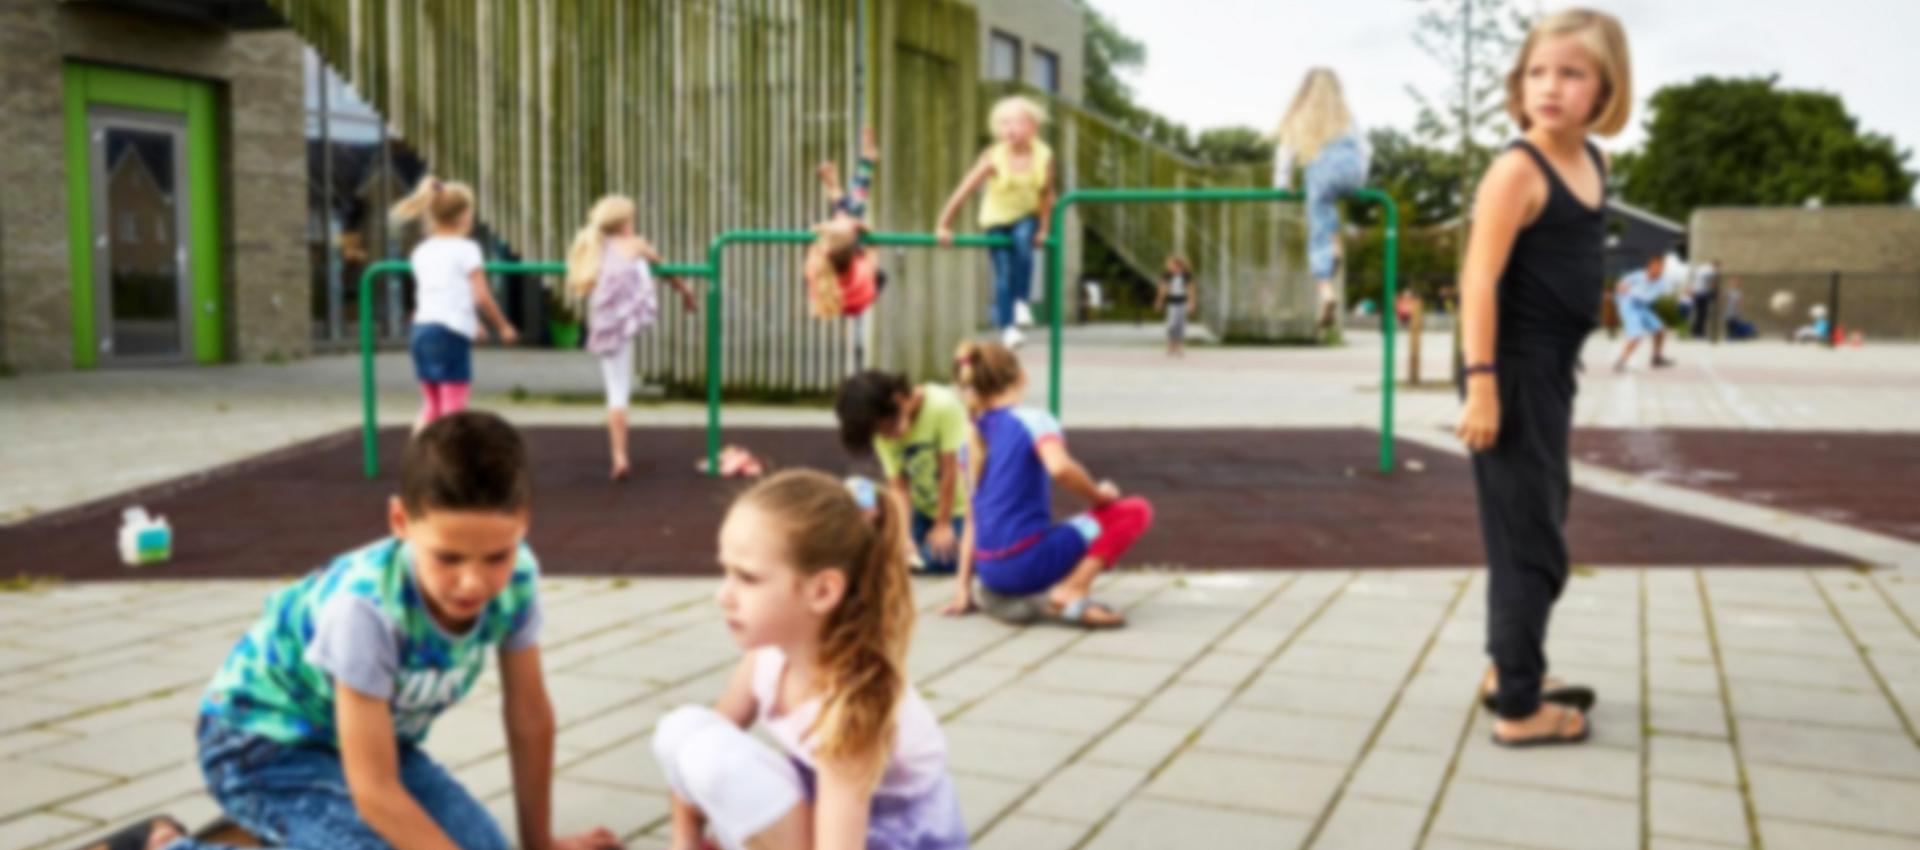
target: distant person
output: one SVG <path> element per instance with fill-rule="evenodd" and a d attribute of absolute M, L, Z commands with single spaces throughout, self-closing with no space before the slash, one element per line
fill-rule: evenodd
<path fill-rule="evenodd" d="M 1091 276 L 1082 281 L 1081 320 L 1082 324 L 1097 320 L 1104 306 L 1103 283 L 1099 280 Z"/>
<path fill-rule="evenodd" d="M 1009 237 L 1011 245 L 990 249 L 994 280 L 993 321 L 1004 345 L 1016 349 L 1024 339 L 1018 326 L 1031 324 L 1031 311 L 1027 305 L 1033 278 L 1035 248 L 1046 242 L 1055 188 L 1053 151 L 1038 135 L 1047 113 L 1038 102 L 1023 96 L 1010 96 L 997 101 L 989 116 L 995 142 L 981 153 L 943 207 L 935 228 L 940 245 L 952 244 L 951 224 L 968 198 L 985 186 L 985 197 L 979 213 L 979 224 L 989 234 Z"/>
<path fill-rule="evenodd" d="M 1723 330 L 1728 340 L 1745 340 L 1754 338 L 1757 334 L 1756 327 L 1741 314 L 1742 284 L 1739 279 L 1729 277 L 1725 284 L 1725 303 L 1723 309 Z"/>
<path fill-rule="evenodd" d="M 1630 273 L 1622 278 L 1616 289 L 1615 301 L 1627 341 L 1614 365 L 1615 373 L 1625 372 L 1630 358 L 1641 340 L 1651 337 L 1651 366 L 1655 368 L 1671 367 L 1675 363 L 1663 356 L 1666 328 L 1664 322 L 1654 309 L 1654 304 L 1664 292 L 1664 256 L 1657 254 L 1650 258 L 1643 269 Z"/>
<path fill-rule="evenodd" d="M 1197 283 L 1193 278 L 1192 268 L 1184 256 L 1176 254 L 1166 258 L 1161 279 L 1157 290 L 1155 310 L 1165 310 L 1169 357 L 1184 357 L 1184 343 L 1191 304 L 1197 301 Z"/>
<path fill-rule="evenodd" d="M 466 183 L 448 182 L 430 175 L 423 177 L 415 190 L 393 206 L 389 216 L 395 223 L 424 218 L 428 235 L 408 257 L 417 289 L 409 346 L 424 404 L 412 428 L 415 435 L 438 418 L 466 409 L 472 378 L 472 341 L 485 338 L 486 330 L 475 313 L 483 314 L 505 344 L 515 344 L 519 335 L 498 306 L 487 283 L 481 247 L 472 240 L 474 195 Z"/>
<path fill-rule="evenodd" d="M 1809 308 L 1809 323 L 1798 328 L 1791 339 L 1796 344 L 1805 342 L 1820 343 L 1828 341 L 1832 336 L 1832 328 L 1826 305 L 1815 304 Z"/>
<path fill-rule="evenodd" d="M 1319 302 L 1318 322 L 1323 331 L 1333 327 L 1340 299 L 1333 286 L 1340 260 L 1338 201 L 1364 186 L 1368 174 L 1369 154 L 1364 135 L 1348 109 L 1337 75 L 1330 68 L 1318 67 L 1309 70 L 1273 137 L 1278 142 L 1274 178 L 1276 188 L 1290 189 L 1295 157 L 1302 162 L 1308 220 L 1308 267 L 1317 287 Z"/>
<path fill-rule="evenodd" d="M 1705 338 L 1711 325 L 1710 316 L 1713 306 L 1719 295 L 1719 261 L 1716 259 L 1705 262 L 1695 272 L 1689 294 L 1691 305 L 1691 337 L 1697 339 Z"/>

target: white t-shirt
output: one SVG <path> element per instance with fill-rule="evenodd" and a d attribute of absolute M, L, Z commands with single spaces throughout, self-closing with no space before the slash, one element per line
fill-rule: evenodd
<path fill-rule="evenodd" d="M 910 682 L 895 710 L 895 742 L 881 780 L 875 792 L 876 796 L 913 799 L 937 788 L 946 774 L 946 743 L 936 716 Z M 785 752 L 809 768 L 817 769 L 810 732 L 823 705 L 818 697 L 798 706 L 787 707 L 783 713 L 774 714 L 787 662 L 783 652 L 775 646 L 753 650 L 752 690 L 757 703 L 757 719 Z"/>
<path fill-rule="evenodd" d="M 434 236 L 420 243 L 411 253 L 410 260 L 417 285 L 414 324 L 439 324 L 471 339 L 477 332 L 476 304 L 471 285 L 471 274 L 484 266 L 484 258 L 478 245 L 467 238 Z"/>

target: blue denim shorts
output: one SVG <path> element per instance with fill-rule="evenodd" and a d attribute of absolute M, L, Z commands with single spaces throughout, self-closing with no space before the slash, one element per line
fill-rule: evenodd
<path fill-rule="evenodd" d="M 471 359 L 472 341 L 466 337 L 443 325 L 428 323 L 413 326 L 410 338 L 410 350 L 414 364 L 417 380 L 422 383 L 467 383 L 471 381 L 472 370 Z"/>

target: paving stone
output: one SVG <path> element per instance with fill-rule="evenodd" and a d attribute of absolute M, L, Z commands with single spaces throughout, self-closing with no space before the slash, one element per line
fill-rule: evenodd
<path fill-rule="evenodd" d="M 1213 650 L 1182 670 L 1174 687 L 1209 685 L 1233 688 L 1247 681 L 1262 664 L 1262 659 L 1255 656 Z"/>
<path fill-rule="evenodd" d="M 22 817 L 0 823 L 0 846 L 14 848 L 33 848 L 60 838 L 76 837 L 83 832 L 102 831 L 104 826 L 94 821 L 51 812 L 33 812 Z"/>
<path fill-rule="evenodd" d="M 1062 765 L 1084 742 L 1083 738 L 1042 730 L 1002 726 L 964 719 L 944 726 L 950 768 L 956 772 L 1035 782 Z"/>
<path fill-rule="evenodd" d="M 1357 757 L 1372 731 L 1370 721 L 1321 716 L 1287 714 L 1236 707 L 1227 708 L 1214 718 L 1196 742 L 1196 746 L 1241 753 L 1345 764 L 1350 763 Z"/>
<path fill-rule="evenodd" d="M 1022 630 L 1013 637 L 977 657 L 974 662 L 1022 668 L 1029 667 L 1049 657 L 1082 638 L 1082 634 L 1062 628 L 1042 628 L 1036 627 Z"/>
<path fill-rule="evenodd" d="M 1450 784 L 1432 828 L 1434 835 L 1557 850 L 1632 850 L 1639 847 L 1640 816 L 1639 803 L 1467 779 L 1457 779 Z"/>
<path fill-rule="evenodd" d="M 1734 752 L 1728 742 L 1673 735 L 1654 735 L 1649 739 L 1650 757 L 1650 772 L 1654 777 L 1690 780 L 1731 786 L 1739 784 Z"/>
<path fill-rule="evenodd" d="M 929 682 L 920 683 L 922 693 L 936 695 L 940 698 L 962 703 L 972 702 L 985 696 L 1019 677 L 1022 673 L 1016 668 L 983 664 L 968 664 L 953 670 Z"/>
<path fill-rule="evenodd" d="M 1450 708 L 1432 708 L 1402 703 L 1395 708 L 1376 739 L 1376 746 L 1433 752 L 1443 752 L 1451 754 L 1458 744 L 1465 724 L 1471 713 L 1480 711 L 1479 706 L 1460 701 Z"/>
<path fill-rule="evenodd" d="M 1718 696 L 1720 692 L 1720 678 L 1718 669 L 1710 659 L 1699 661 L 1654 659 L 1649 662 L 1646 669 L 1649 690 L 1656 693 L 1679 693 L 1700 696 Z"/>
<path fill-rule="evenodd" d="M 1739 789 L 1717 785 L 1706 785 L 1655 777 L 1648 784 L 1648 806 L 1650 829 L 1656 835 L 1711 841 L 1740 846 L 1750 845 L 1747 815 Z"/>
<path fill-rule="evenodd" d="M 1763 720 L 1741 720 L 1739 724 L 1741 754 L 1748 763 L 1760 762 L 1920 780 L 1920 751 L 1907 734 L 1824 727 L 1804 723 Z"/>
<path fill-rule="evenodd" d="M 0 696 L 0 732 L 19 730 L 73 713 L 76 709 L 73 705 L 35 698 L 12 695 Z"/>
<path fill-rule="evenodd" d="M 1332 648 L 1328 647 L 1296 644 L 1287 648 L 1270 666 L 1268 670 L 1338 678 L 1381 679 L 1398 682 L 1405 678 L 1414 658 L 1415 648 L 1397 652 L 1351 647 Z"/>
<path fill-rule="evenodd" d="M 33 752 L 22 757 L 35 762 L 111 774 L 123 777 L 138 777 L 165 767 L 189 763 L 193 760 L 196 747 L 189 722 L 161 717 Z"/>
<path fill-rule="evenodd" d="M 1081 762 L 1068 766 L 1051 777 L 1020 805 L 1022 813 L 1091 824 L 1102 819 L 1147 778 L 1146 769 L 1121 767 Z"/>
<path fill-rule="evenodd" d="M 1139 661 L 1189 662 L 1207 650 L 1208 642 L 1204 636 L 1173 634 L 1138 634 L 1122 630 L 1116 632 L 1093 635 L 1069 647 L 1062 653 L 1062 657 L 1081 657 L 1092 656 Z"/>
<path fill-rule="evenodd" d="M 559 771 L 559 775 L 572 779 L 663 794 L 669 793 L 670 789 L 653 752 L 650 736 L 641 736 L 568 764 Z"/>
<path fill-rule="evenodd" d="M 115 780 L 109 777 L 40 763 L 11 760 L 0 760 L 0 775 L 6 776 L 6 781 L 0 784 L 0 819 L 24 813 L 62 799 L 114 784 Z"/>
<path fill-rule="evenodd" d="M 1387 680 L 1342 679 L 1268 670 L 1253 680 L 1234 701 L 1235 705 L 1333 716 L 1372 719 L 1380 716 L 1399 689 L 1400 682 Z"/>
<path fill-rule="evenodd" d="M 1770 818 L 1808 822 L 1837 827 L 1895 833 L 1920 838 L 1920 801 L 1920 784 L 1855 775 L 1815 771 L 1766 764 L 1748 763 L 1746 770 L 1756 815 L 1763 820 Z"/>
<path fill-rule="evenodd" d="M 109 822 L 139 814 L 155 808 L 160 803 L 176 799 L 203 788 L 206 781 L 197 764 L 188 762 L 115 786 L 97 791 L 59 805 L 61 812 Z"/>
<path fill-rule="evenodd" d="M 1132 709 L 1134 702 L 1123 698 L 1099 695 L 1063 693 L 1016 685 L 996 693 L 961 714 L 964 720 L 990 722 L 1013 726 L 1055 730 L 1071 733 L 1091 733 L 1106 728 Z M 1162 693 L 1162 698 L 1173 692 Z"/>
<path fill-rule="evenodd" d="M 1383 850 L 1387 848 L 1412 848 L 1416 845 L 1428 811 L 1427 806 L 1348 797 L 1340 802 L 1311 845 L 1311 850 Z"/>
<path fill-rule="evenodd" d="M 1142 793 L 1156 798 L 1317 819 L 1346 775 L 1345 766 L 1255 758 L 1235 754 L 1195 749 L 1182 753 L 1153 779 Z"/>
<path fill-rule="evenodd" d="M 1072 823 L 1044 818 L 1016 814 L 999 821 L 984 837 L 976 836 L 970 845 L 978 850 L 1070 850 L 1088 834 L 1090 827 L 1082 823 Z"/>
<path fill-rule="evenodd" d="M 1347 793 L 1426 806 L 1435 798 L 1452 762 L 1450 754 L 1402 750 L 1375 746 L 1363 758 L 1347 787 Z"/>
<path fill-rule="evenodd" d="M 1311 819 L 1221 809 L 1169 801 L 1136 798 L 1125 803 L 1111 820 L 1084 846 L 1085 850 L 1162 850 L 1179 847 L 1208 848 L 1274 848 L 1278 850 L 1293 850 L 1303 843 L 1313 826 Z"/>
<path fill-rule="evenodd" d="M 1702 696 L 1656 691 L 1651 694 L 1651 726 L 1657 733 L 1688 734 L 1725 739 L 1727 732 L 1724 708 L 1718 696 Z"/>
<path fill-rule="evenodd" d="M 1151 769 L 1159 765 L 1188 739 L 1193 730 L 1185 726 L 1171 725 L 1136 719 L 1122 724 L 1097 742 L 1083 757 L 1086 761 Z"/>
<path fill-rule="evenodd" d="M 1190 727 L 1197 726 L 1215 713 L 1233 694 L 1229 688 L 1206 686 L 1188 686 L 1163 691 L 1147 703 L 1136 715 L 1137 719 Z"/>
<path fill-rule="evenodd" d="M 1861 691 L 1818 688 L 1735 680 L 1729 686 L 1735 717 L 1743 721 L 1750 718 L 1805 722 L 1901 732 L 1904 728 L 1884 694 L 1877 690 Z"/>
<path fill-rule="evenodd" d="M 973 834 L 1014 806 L 1032 787 L 1030 782 L 969 774 L 954 774 L 954 782 L 964 822 L 969 834 Z"/>
<path fill-rule="evenodd" d="M 1179 670 L 1176 662 L 1130 661 L 1102 658 L 1061 656 L 1047 662 L 1030 673 L 1022 680 L 1023 686 L 1043 688 L 1077 694 L 1102 694 L 1121 697 L 1142 698 L 1159 690 Z"/>
<path fill-rule="evenodd" d="M 1766 850 L 1915 850 L 1920 847 L 1920 837 L 1873 833 L 1835 827 L 1792 822 L 1762 817 L 1759 822 L 1759 831 Z"/>
<path fill-rule="evenodd" d="M 1476 723 L 1476 729 L 1468 738 L 1459 757 L 1457 773 L 1461 776 L 1546 790 L 1550 789 L 1577 793 L 1612 796 L 1626 800 L 1637 800 L 1640 792 L 1641 762 L 1639 752 L 1591 745 L 1521 749 L 1501 748 L 1491 742 L 1492 718 L 1484 714 Z"/>
<path fill-rule="evenodd" d="M 1866 690 L 1876 686 L 1859 659 L 1836 659 L 1736 651 L 1724 651 L 1723 665 L 1731 681 L 1768 682 L 1806 687 Z"/>

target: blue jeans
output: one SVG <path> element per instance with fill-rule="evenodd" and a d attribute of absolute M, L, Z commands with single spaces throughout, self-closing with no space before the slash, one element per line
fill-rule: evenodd
<path fill-rule="evenodd" d="M 305 850 L 386 850 L 391 846 L 361 819 L 349 794 L 339 753 L 328 747 L 283 745 L 203 717 L 199 733 L 199 757 L 209 791 L 227 815 L 269 846 Z M 400 779 L 406 790 L 458 846 L 467 850 L 507 850 L 509 843 L 489 812 L 423 751 L 403 742 L 398 750 Z M 168 850 L 212 850 L 218 846 L 184 838 L 169 845 Z"/>
<path fill-rule="evenodd" d="M 1334 246 L 1339 230 L 1338 201 L 1363 186 L 1367 177 L 1368 163 L 1362 156 L 1358 141 L 1350 134 L 1324 145 L 1304 170 L 1308 224 L 1308 256 L 1310 272 L 1316 282 L 1332 279 L 1334 269 Z"/>
<path fill-rule="evenodd" d="M 991 248 L 989 252 L 994 274 L 994 298 L 993 319 L 996 330 L 1014 326 L 1015 302 L 1028 299 L 1033 274 L 1035 249 L 1033 243 L 1039 225 L 1037 216 L 1028 216 L 1010 224 L 992 228 L 987 231 L 989 235 L 1004 235 L 1011 238 L 1011 248 Z"/>
<path fill-rule="evenodd" d="M 927 571 L 937 573 L 952 573 L 957 571 L 957 559 L 953 557 L 936 557 L 927 549 L 926 540 L 935 523 L 934 518 L 916 510 L 912 513 L 911 526 L 912 540 L 918 551 Z M 965 518 L 950 518 L 954 538 L 957 542 L 964 533 Z"/>

